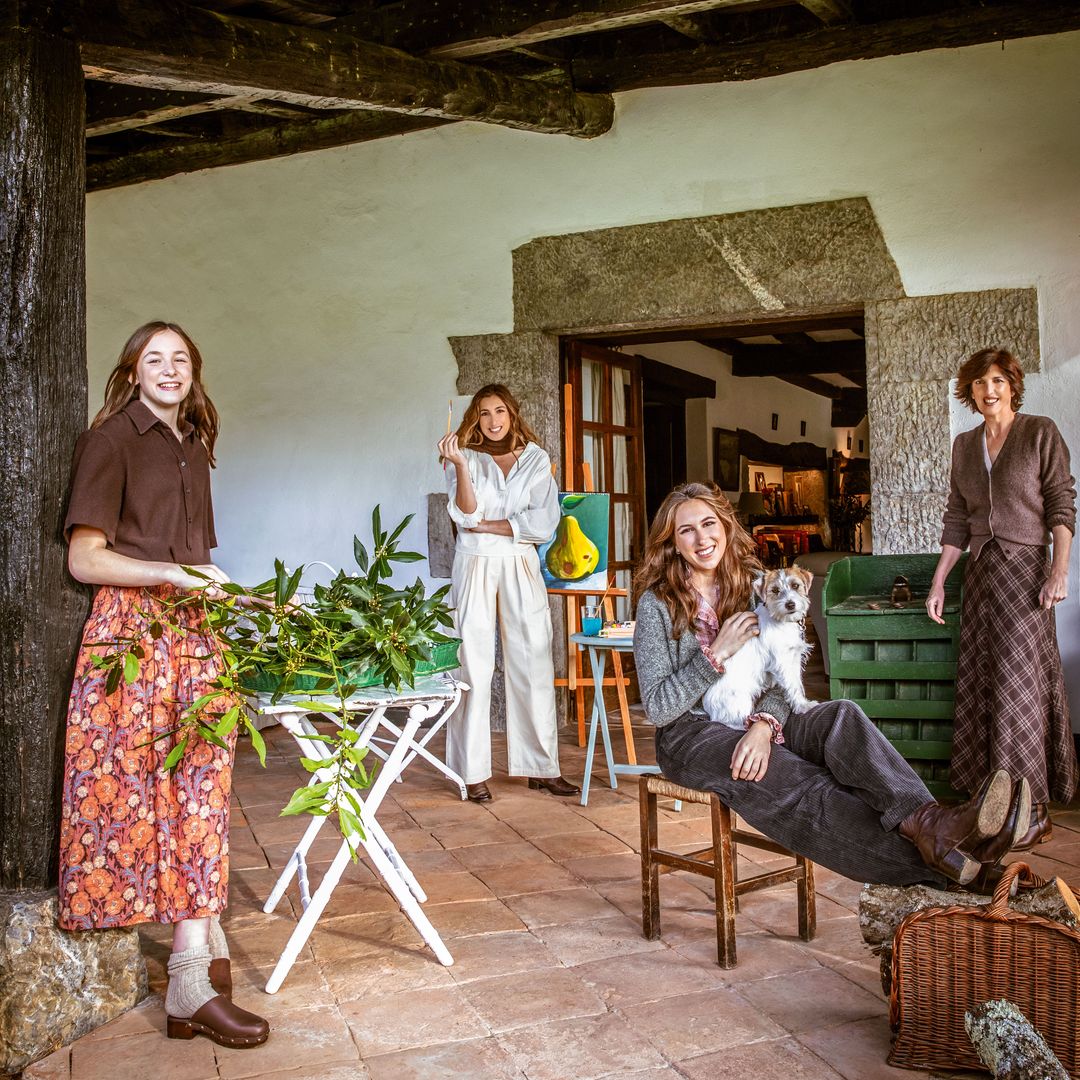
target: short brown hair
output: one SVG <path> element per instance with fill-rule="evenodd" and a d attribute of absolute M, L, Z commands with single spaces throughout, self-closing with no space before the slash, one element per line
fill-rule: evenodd
<path fill-rule="evenodd" d="M 971 390 L 975 380 L 984 376 L 992 366 L 998 366 L 1008 380 L 1012 390 L 1012 398 L 1011 405 L 1014 411 L 1019 409 L 1022 403 L 1024 388 L 1024 372 L 1015 355 L 1006 349 L 990 347 L 980 350 L 971 355 L 961 366 L 958 372 L 955 397 L 966 405 L 972 412 L 979 412 Z"/>

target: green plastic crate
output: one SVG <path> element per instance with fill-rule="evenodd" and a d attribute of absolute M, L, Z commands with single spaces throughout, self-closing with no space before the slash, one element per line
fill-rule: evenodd
<path fill-rule="evenodd" d="M 821 597 L 826 619 L 830 659 L 830 694 L 834 699 L 847 698 L 859 704 L 937 796 L 954 794 L 948 783 L 963 572 L 967 555 L 963 556 L 946 580 L 945 625 L 934 624 L 925 613 L 925 600 L 938 560 L 936 553 L 847 558 L 830 566 Z M 914 599 L 898 609 L 891 606 L 890 595 L 896 576 L 907 577 Z"/>
<path fill-rule="evenodd" d="M 431 659 L 417 663 L 415 672 L 417 679 L 439 672 L 452 670 L 458 667 L 458 650 L 461 643 L 459 638 L 433 645 Z M 244 680 L 244 686 L 248 691 L 271 693 L 277 689 L 280 677 L 276 674 L 264 671 L 255 671 Z M 294 681 L 293 692 L 303 692 L 315 689 L 319 684 L 319 680 L 313 676 L 299 675 Z M 367 687 L 381 684 L 381 680 L 369 672 L 361 672 L 357 682 L 358 687 Z"/>

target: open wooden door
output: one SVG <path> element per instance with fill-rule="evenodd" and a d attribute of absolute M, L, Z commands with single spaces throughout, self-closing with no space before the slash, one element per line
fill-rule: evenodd
<path fill-rule="evenodd" d="M 594 489 L 611 495 L 609 562 L 617 587 L 629 590 L 634 566 L 643 553 L 646 533 L 642 401 L 642 381 L 639 358 L 580 341 L 568 341 L 565 349 L 566 381 L 571 385 L 573 460 L 563 462 L 565 482 L 568 490 L 583 490 L 583 462 L 590 467 Z M 618 618 L 631 618 L 628 600 L 617 601 Z"/>

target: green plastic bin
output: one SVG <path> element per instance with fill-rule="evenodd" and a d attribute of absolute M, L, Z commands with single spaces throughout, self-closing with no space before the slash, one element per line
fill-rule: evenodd
<path fill-rule="evenodd" d="M 937 797 L 954 795 L 949 779 L 960 613 L 965 553 L 946 581 L 944 626 L 931 621 L 925 612 L 925 601 L 939 556 L 935 554 L 867 555 L 834 562 L 827 574 L 822 599 L 828 633 L 830 664 L 830 694 L 833 699 L 846 698 L 860 705 Z M 894 608 L 889 598 L 896 577 L 902 575 L 909 580 L 913 599 Z"/>

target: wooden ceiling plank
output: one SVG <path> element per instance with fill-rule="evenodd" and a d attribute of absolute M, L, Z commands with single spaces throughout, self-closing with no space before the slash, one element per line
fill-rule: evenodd
<path fill-rule="evenodd" d="M 832 400 L 839 400 L 842 396 L 842 389 L 827 382 L 810 375 L 802 375 L 791 374 L 778 377 L 784 382 Z"/>
<path fill-rule="evenodd" d="M 845 0 L 798 0 L 799 4 L 814 15 L 824 24 L 831 25 L 844 22 L 852 18 L 852 12 Z"/>
<path fill-rule="evenodd" d="M 156 109 L 142 110 L 129 116 L 112 118 L 86 123 L 86 137 L 91 138 L 139 128 L 144 128 L 182 118 L 225 109 L 235 109 L 252 102 L 253 98 L 242 96 L 236 96 L 215 99 L 181 106 L 166 106 Z"/>
<path fill-rule="evenodd" d="M 139 150 L 102 161 L 90 161 L 87 166 L 87 191 L 118 187 L 192 171 L 286 156 L 292 154 L 373 140 L 449 123 L 440 119 L 402 116 L 390 113 L 353 111 L 342 115 L 281 123 L 223 138 Z"/>
<path fill-rule="evenodd" d="M 646 87 L 749 80 L 826 66 L 833 63 L 911 53 L 926 50 L 958 48 L 987 42 L 1069 32 L 1080 29 L 1080 5 L 1073 0 L 1046 0 L 1038 3 L 1018 2 L 966 7 L 935 14 L 896 18 L 870 24 L 839 24 L 788 37 L 751 41 L 735 45 L 704 46 L 688 51 L 611 58 L 578 56 L 573 66 L 577 86 L 614 92 Z"/>
<path fill-rule="evenodd" d="M 577 93 L 565 86 L 526 80 L 451 61 L 422 59 L 339 32 L 226 16 L 166 0 L 66 0 L 63 6 L 67 32 L 79 42 L 86 77 L 154 88 L 282 101 L 320 109 L 366 109 L 448 120 L 471 120 L 539 132 L 592 138 L 609 130 L 615 109 L 610 96 Z"/>
<path fill-rule="evenodd" d="M 746 0 L 608 0 L 602 10 L 584 11 L 562 18 L 541 22 L 512 34 L 486 37 L 452 43 L 429 50 L 428 56 L 458 59 L 472 58 L 551 40 L 603 31 L 618 30 L 653 22 L 662 22 L 728 7 L 746 8 Z"/>
<path fill-rule="evenodd" d="M 788 345 L 739 345 L 734 351 L 732 358 L 732 374 L 741 376 L 770 375 L 778 376 L 835 373 L 844 374 L 865 369 L 865 347 L 862 341 L 818 343 L 811 349 L 794 348 Z"/>

